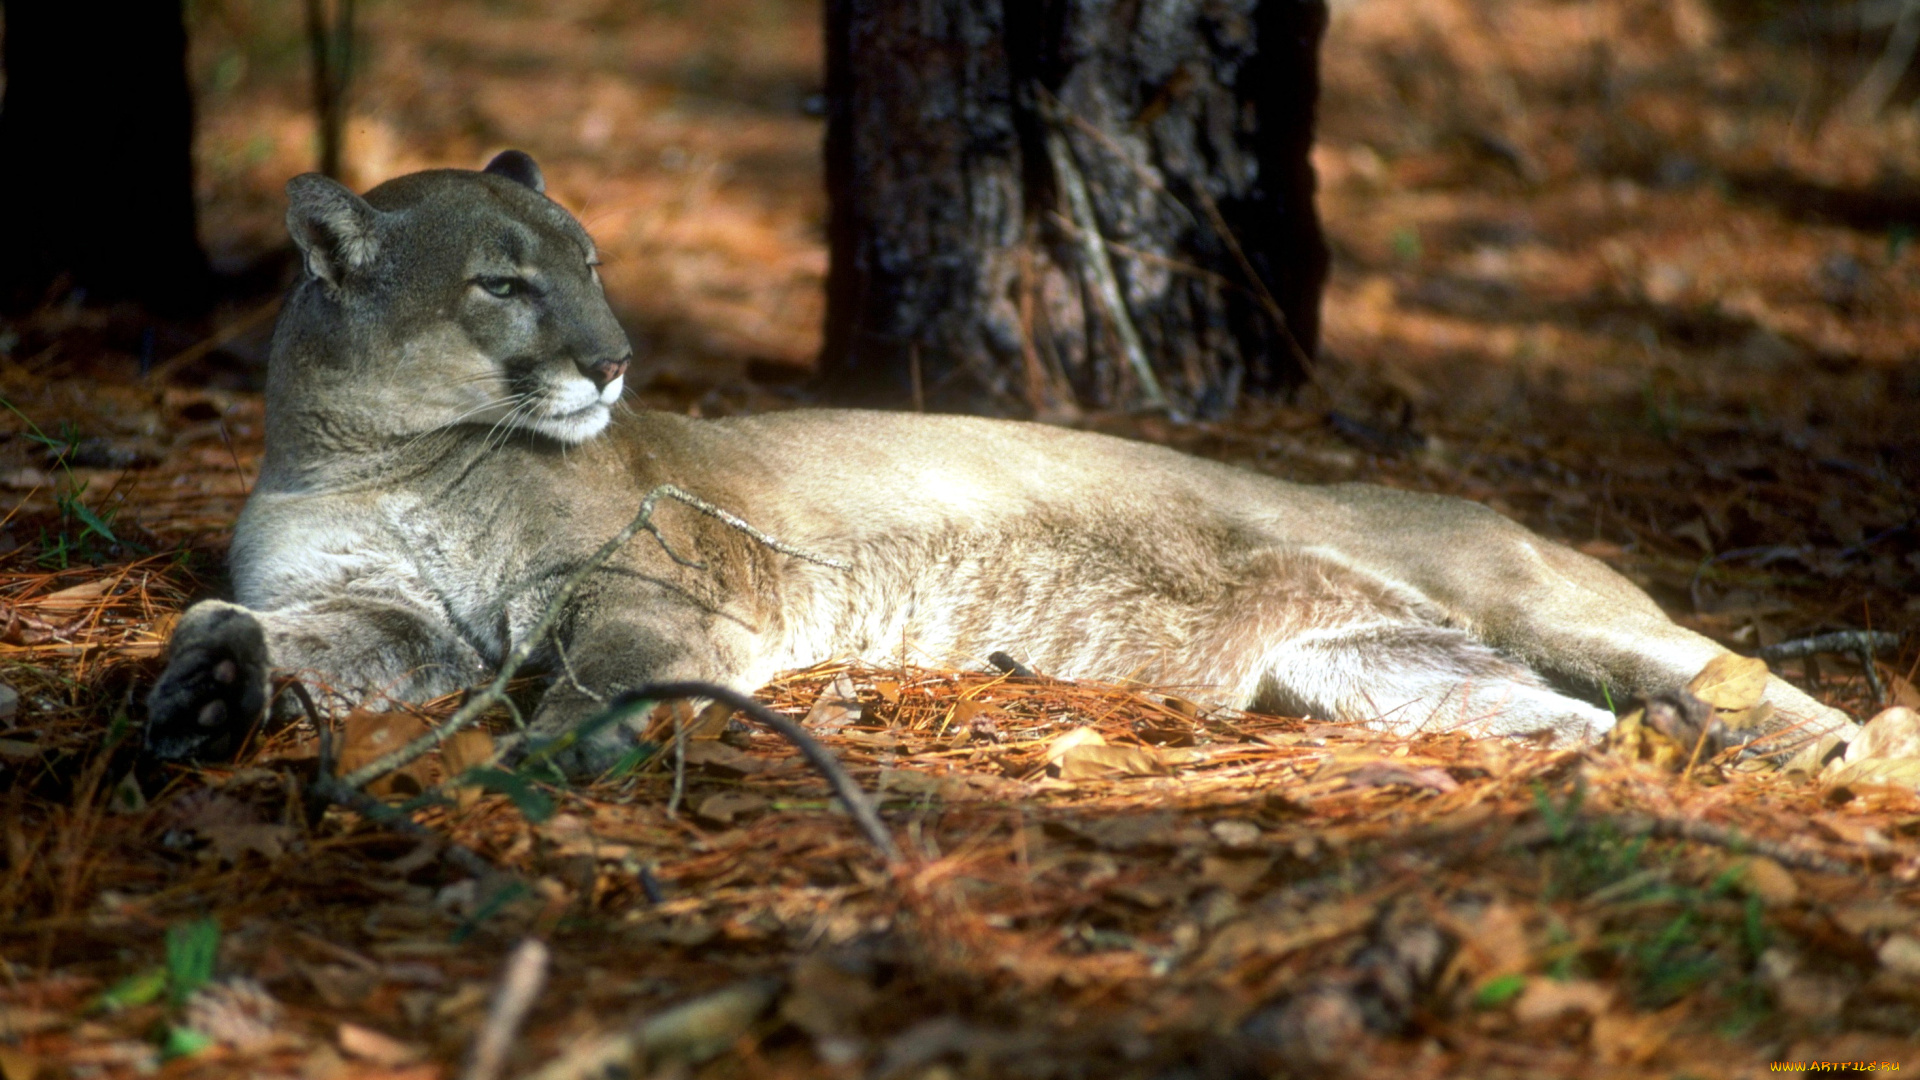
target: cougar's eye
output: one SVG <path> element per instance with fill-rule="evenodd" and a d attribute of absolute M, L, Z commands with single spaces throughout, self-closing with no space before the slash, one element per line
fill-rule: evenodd
<path fill-rule="evenodd" d="M 491 296 L 504 299 L 526 294 L 529 290 L 526 282 L 518 278 L 508 277 L 481 277 L 474 279 L 473 283 Z"/>

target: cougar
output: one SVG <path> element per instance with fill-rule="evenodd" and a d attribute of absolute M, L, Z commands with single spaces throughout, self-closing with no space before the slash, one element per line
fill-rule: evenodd
<path fill-rule="evenodd" d="M 1645 593 L 1610 568 L 1466 500 L 1360 484 L 1302 486 L 1151 445 L 1040 424 L 957 416 L 809 410 L 708 421 L 621 405 L 631 346 L 603 297 L 593 240 L 554 200 L 531 157 L 509 150 L 480 171 L 434 170 L 398 177 L 360 196 L 316 174 L 290 181 L 288 227 L 305 263 L 275 329 L 267 378 L 265 459 L 231 542 L 232 602 L 203 600 L 182 615 L 149 705 L 146 745 L 172 760 L 229 754 L 266 708 L 272 672 L 300 674 L 340 703 L 420 700 L 484 681 L 533 630 L 561 587 L 660 484 L 672 484 L 833 565 L 784 553 L 696 510 L 664 501 L 655 516 L 664 546 L 642 536 L 586 578 L 534 655 L 554 677 L 532 720 L 535 733 L 563 733 L 624 687 L 692 678 L 752 691 L 780 672 L 835 658 L 973 665 L 999 650 L 1048 675 L 1167 686 L 1202 703 L 1376 725 L 1397 732 L 1452 729 L 1578 743 L 1608 730 L 1615 718 L 1601 703 L 1677 689 L 1725 649 L 1671 621 Z M 1777 724 L 1850 732 L 1848 717 L 1773 677 L 1765 690 Z M 617 727 L 570 750 L 569 769 L 589 773 L 616 759 L 632 732 Z"/>

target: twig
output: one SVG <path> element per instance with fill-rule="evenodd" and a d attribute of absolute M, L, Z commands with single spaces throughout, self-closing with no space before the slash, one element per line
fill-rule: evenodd
<path fill-rule="evenodd" d="M 1569 824 L 1572 829 L 1586 831 L 1607 826 L 1620 836 L 1649 836 L 1661 839 L 1688 841 L 1771 858 L 1783 865 L 1814 872 L 1841 875 L 1858 875 L 1860 868 L 1801 846 L 1767 840 L 1705 821 L 1659 815 L 1623 813 L 1619 814 L 1582 814 Z M 1554 839 L 1549 830 L 1543 829 L 1536 834 L 1516 838 L 1522 846 L 1536 846 Z"/>
<path fill-rule="evenodd" d="M 1878 677 L 1874 659 L 1876 653 L 1897 647 L 1901 639 L 1899 634 L 1884 631 L 1848 630 L 1827 633 L 1783 642 L 1761 648 L 1756 652 L 1760 658 L 1770 661 L 1808 657 L 1820 653 L 1835 653 L 1850 654 L 1859 658 L 1873 702 L 1878 707 L 1886 702 L 1885 690 Z"/>
<path fill-rule="evenodd" d="M 1276 326 L 1303 374 L 1312 370 L 1313 362 L 1293 334 L 1285 314 L 1246 255 L 1235 234 L 1225 220 L 1212 196 L 1201 183 L 1195 182 L 1193 189 L 1207 215 L 1211 225 L 1228 248 Z"/>
<path fill-rule="evenodd" d="M 476 1039 L 469 1063 L 461 1080 L 494 1080 L 502 1074 L 507 1053 L 528 1012 L 544 985 L 550 954 L 544 943 L 534 938 L 526 938 L 518 945 L 511 956 L 491 1004 L 485 1023 Z"/>
<path fill-rule="evenodd" d="M 1142 342 L 1128 312 L 1094 214 L 1090 196 L 1063 134 L 1056 129 L 1048 132 L 1046 142 L 1054 170 L 1067 197 L 1071 215 L 1079 230 L 1080 246 L 1098 296 L 1112 321 L 1126 360 L 1140 384 L 1143 402 L 1151 407 L 1166 408 L 1167 401 L 1148 359 Z"/>
<path fill-rule="evenodd" d="M 680 804 L 684 796 L 686 772 L 686 724 L 679 710 L 673 712 L 674 773 L 671 793 L 666 809 L 666 816 L 670 819 L 676 818 Z"/>
<path fill-rule="evenodd" d="M 468 848 L 448 841 L 437 832 L 416 822 L 406 813 L 362 791 L 348 786 L 339 779 L 322 775 L 313 782 L 312 790 L 318 796 L 355 812 L 382 826 L 441 845 L 443 858 L 472 877 L 483 879 L 501 873 L 501 869 Z"/>
<path fill-rule="evenodd" d="M 500 872 L 492 863 L 464 846 L 449 842 L 438 833 L 416 822 L 407 814 L 353 787 L 332 776 L 332 743 L 330 729 L 301 682 L 292 679 L 287 687 L 302 707 L 320 735 L 320 768 L 310 790 L 314 796 L 355 811 L 368 819 L 436 845 L 447 860 L 476 879 L 482 879 Z"/>
<path fill-rule="evenodd" d="M 142 377 L 150 384 L 161 382 L 179 367 L 192 362 L 235 339 L 277 313 L 281 302 L 278 298 L 263 304 L 223 327 L 212 335 L 151 367 Z"/>
<path fill-rule="evenodd" d="M 585 1080 L 612 1075 L 626 1075 L 639 1057 L 649 1064 L 658 1060 L 703 1061 L 729 1048 L 773 1003 L 781 987 L 778 981 L 752 978 L 649 1017 L 612 1034 L 573 1042 L 562 1054 L 523 1080 Z"/>
<path fill-rule="evenodd" d="M 1618 831 L 1624 835 L 1650 835 L 1657 838 L 1690 841 L 1763 856 L 1789 866 L 1814 872 L 1853 876 L 1860 872 L 1858 867 L 1801 847 L 1750 836 L 1729 828 L 1700 820 L 1652 815 L 1618 815 L 1610 819 Z"/>
<path fill-rule="evenodd" d="M 318 742 L 318 776 L 330 776 L 334 770 L 335 760 L 331 726 L 321 714 L 302 682 L 297 679 L 291 679 L 284 688 L 295 697 L 315 729 Z"/>
<path fill-rule="evenodd" d="M 775 712 L 751 696 L 717 684 L 695 681 L 677 681 L 644 685 L 618 694 L 609 702 L 609 711 L 617 711 L 639 702 L 684 698 L 707 698 L 719 701 L 741 712 L 749 719 L 777 733 L 796 747 L 812 767 L 824 777 L 865 836 L 890 864 L 898 865 L 903 857 L 868 796 L 849 775 L 836 757 L 795 722 Z"/>
<path fill-rule="evenodd" d="M 454 734 L 472 725 L 492 706 L 505 699 L 507 684 L 515 677 L 566 610 L 575 592 L 589 575 L 597 571 L 641 529 L 650 533 L 674 562 L 694 568 L 704 568 L 704 564 L 683 558 L 673 550 L 651 517 L 660 498 L 673 498 L 739 531 L 777 552 L 843 570 L 849 565 L 843 561 L 813 554 L 781 542 L 737 517 L 672 485 L 659 485 L 644 497 L 638 512 L 629 524 L 607 541 L 559 586 L 535 626 L 512 648 L 492 682 L 458 709 L 448 720 L 417 739 L 341 778 L 343 785 L 355 789 L 399 769 L 438 747 Z"/>
<path fill-rule="evenodd" d="M 1872 119 L 1891 97 L 1910 66 L 1920 41 L 1920 0 L 1906 0 L 1902 4 L 1882 53 L 1849 97 L 1844 110 L 1863 121 Z"/>

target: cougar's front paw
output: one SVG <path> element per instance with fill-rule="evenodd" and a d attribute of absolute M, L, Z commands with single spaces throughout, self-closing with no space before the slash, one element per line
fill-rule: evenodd
<path fill-rule="evenodd" d="M 263 629 L 258 619 L 244 607 L 218 601 L 204 601 L 189 609 L 182 617 L 169 644 L 169 664 L 149 695 L 145 746 L 157 759 L 177 761 L 216 759 L 233 755 L 246 732 L 263 714 L 269 693 L 269 661 Z"/>

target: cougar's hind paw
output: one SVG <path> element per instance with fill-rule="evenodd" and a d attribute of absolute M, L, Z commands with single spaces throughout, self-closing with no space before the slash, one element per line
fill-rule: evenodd
<path fill-rule="evenodd" d="M 240 741 L 264 711 L 268 696 L 269 665 L 264 631 L 258 619 L 243 607 L 209 600 L 193 607 L 183 616 L 170 644 L 168 666 L 148 696 L 148 717 L 144 741 L 150 755 L 168 761 L 212 760 L 232 756 Z"/>

